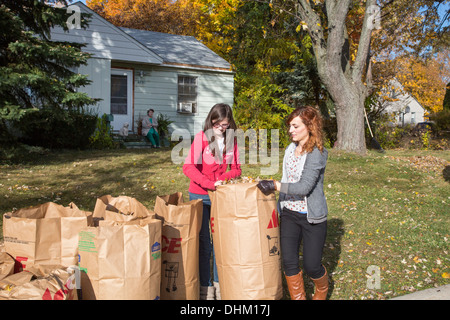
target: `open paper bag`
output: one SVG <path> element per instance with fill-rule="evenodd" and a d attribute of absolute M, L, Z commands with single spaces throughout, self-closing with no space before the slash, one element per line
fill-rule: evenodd
<path fill-rule="evenodd" d="M 161 300 L 199 300 L 199 234 L 201 226 L 203 207 L 202 200 L 193 200 L 188 202 L 184 202 L 182 193 L 178 192 L 170 195 L 157 196 L 154 209 L 157 218 L 163 220 L 162 239 L 162 259 Z"/>
<path fill-rule="evenodd" d="M 161 267 L 161 221 L 153 218 L 153 213 L 135 199 L 123 196 L 115 198 L 110 196 L 105 196 L 97 200 L 94 212 L 95 226 L 84 228 L 79 234 L 79 248 L 81 276 L 82 300 L 152 300 L 159 299 L 160 295 Z"/>
<path fill-rule="evenodd" d="M 16 261 L 15 273 L 24 270 L 36 264 L 59 265 L 67 267 L 78 263 L 78 232 L 92 223 L 92 213 L 80 210 L 73 202 L 67 207 L 51 202 L 29 208 L 20 209 L 12 213 L 6 213 L 3 217 L 3 234 L 5 251 L 11 255 Z"/>
<path fill-rule="evenodd" d="M 214 191 L 209 192 L 211 203 L 211 227 L 222 300 L 270 300 L 281 299 L 282 295 L 280 240 L 278 217 L 275 195 L 273 194 L 266 196 L 257 188 L 256 183 L 239 183 L 220 186 Z"/>
<path fill-rule="evenodd" d="M 0 280 L 0 300 L 77 300 L 76 279 L 76 268 L 68 267 L 68 268 L 56 265 L 32 265 L 28 270 L 17 273 Z"/>

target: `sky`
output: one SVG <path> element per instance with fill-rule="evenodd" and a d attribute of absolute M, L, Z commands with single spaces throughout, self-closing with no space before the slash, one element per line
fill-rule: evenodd
<path fill-rule="evenodd" d="M 442 18 L 449 9 L 450 8 L 450 4 L 446 3 L 446 4 L 440 6 L 438 10 L 439 15 L 441 18 L 442 20 Z M 445 26 L 450 24 L 450 22 L 449 21 L 445 21 L 443 25 Z"/>

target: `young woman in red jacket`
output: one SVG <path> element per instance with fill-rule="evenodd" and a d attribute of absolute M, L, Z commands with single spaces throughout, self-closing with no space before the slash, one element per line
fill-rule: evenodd
<path fill-rule="evenodd" d="M 220 299 L 220 289 L 218 283 L 218 279 L 212 242 L 210 235 L 210 215 L 211 203 L 208 194 L 208 190 L 215 190 L 216 186 L 221 185 L 223 181 L 234 178 L 239 177 L 241 174 L 238 149 L 235 136 L 236 125 L 234 121 L 230 105 L 220 103 L 213 106 L 206 119 L 203 131 L 199 132 L 195 137 L 183 167 L 183 172 L 190 180 L 189 192 L 190 200 L 199 199 L 203 199 L 203 218 L 199 238 L 199 263 L 200 285 L 200 300 L 206 300 Z M 211 253 L 213 258 L 213 281 L 211 281 L 211 274 L 210 263 Z"/>

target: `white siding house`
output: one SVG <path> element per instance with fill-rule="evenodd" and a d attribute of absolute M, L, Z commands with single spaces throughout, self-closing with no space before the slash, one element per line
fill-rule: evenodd
<path fill-rule="evenodd" d="M 112 124 L 114 131 L 119 131 L 125 121 L 129 123 L 131 131 L 137 132 L 138 120 L 146 115 L 149 108 L 155 109 L 155 117 L 159 113 L 167 115 L 174 123 L 170 125 L 170 130 L 181 129 L 188 129 L 192 135 L 201 130 L 205 119 L 212 106 L 217 103 L 233 104 L 234 76 L 229 63 L 213 52 L 193 37 L 173 35 L 163 33 L 116 27 L 79 1 L 72 5 L 79 6 L 81 13 L 88 13 L 92 15 L 87 29 L 74 28 L 66 32 L 61 28 L 53 28 L 50 38 L 55 41 L 67 41 L 87 44 L 82 50 L 92 54 L 87 66 L 81 66 L 77 71 L 82 74 L 87 74 L 92 83 L 80 89 L 91 97 L 103 99 L 93 108 L 99 115 L 111 113 L 114 117 Z"/>
<path fill-rule="evenodd" d="M 392 88 L 389 101 L 386 101 L 383 103 L 385 108 L 384 112 L 394 115 L 393 125 L 401 126 L 410 125 L 408 124 L 414 125 L 420 122 L 425 121 L 426 110 L 421 105 L 411 94 L 404 92 L 403 87 L 398 80 L 395 79 L 390 82 L 391 88 Z"/>

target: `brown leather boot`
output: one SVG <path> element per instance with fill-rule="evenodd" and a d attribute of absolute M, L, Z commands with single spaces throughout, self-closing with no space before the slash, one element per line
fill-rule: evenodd
<path fill-rule="evenodd" d="M 324 267 L 325 271 L 325 274 L 321 277 L 317 279 L 312 279 L 315 285 L 315 292 L 313 298 L 313 300 L 326 300 L 327 293 L 329 288 L 327 271 Z"/>
<path fill-rule="evenodd" d="M 289 276 L 285 276 L 289 291 L 291 299 L 292 300 L 306 300 L 306 295 L 304 286 L 303 275 L 301 270 L 297 275 Z"/>

